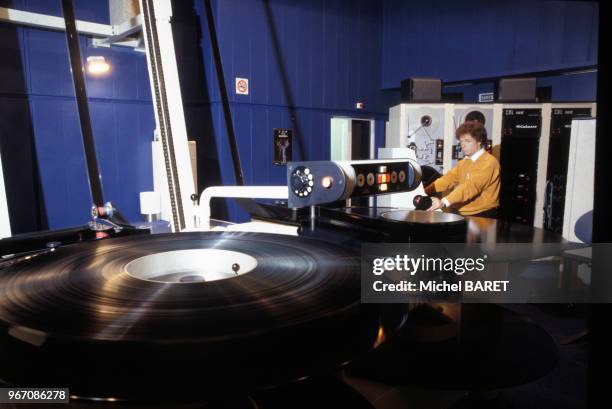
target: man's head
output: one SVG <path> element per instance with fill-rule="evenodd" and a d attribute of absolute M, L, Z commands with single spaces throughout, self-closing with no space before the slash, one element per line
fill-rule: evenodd
<path fill-rule="evenodd" d="M 470 156 L 477 152 L 485 143 L 487 138 L 486 130 L 483 124 L 478 121 L 466 121 L 457 128 L 455 137 L 459 140 L 459 142 L 464 155 Z"/>

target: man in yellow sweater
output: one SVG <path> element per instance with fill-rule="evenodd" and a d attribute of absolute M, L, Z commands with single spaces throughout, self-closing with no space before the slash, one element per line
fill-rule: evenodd
<path fill-rule="evenodd" d="M 437 192 L 444 195 L 443 199 L 432 197 L 432 206 L 427 210 L 431 211 L 446 207 L 453 209 L 461 215 L 496 218 L 499 204 L 500 178 L 500 166 L 496 158 L 484 150 L 484 146 L 487 137 L 485 127 L 479 121 L 467 121 L 458 127 L 455 135 L 459 142 L 465 158 L 459 161 L 455 167 L 443 176 L 439 178 L 425 188 L 426 194 L 431 195 Z M 445 193 L 452 189 L 451 193 Z"/>

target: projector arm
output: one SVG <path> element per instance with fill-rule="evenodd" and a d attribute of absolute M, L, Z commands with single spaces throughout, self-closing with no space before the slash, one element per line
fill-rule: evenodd
<path fill-rule="evenodd" d="M 196 213 L 196 227 L 200 230 L 210 230 L 210 214 L 211 216 L 210 200 L 214 197 L 224 198 L 277 199 L 288 199 L 288 186 L 216 186 L 207 188 L 201 193 Z"/>

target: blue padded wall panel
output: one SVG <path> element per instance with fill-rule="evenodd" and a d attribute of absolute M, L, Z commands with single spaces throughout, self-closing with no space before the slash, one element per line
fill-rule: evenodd
<path fill-rule="evenodd" d="M 92 55 L 105 57 L 111 66 L 111 71 L 106 75 L 98 77 L 85 76 L 87 88 L 88 98 L 107 98 L 151 100 L 145 54 L 121 48 L 96 48 L 90 45 L 90 40 L 81 36 L 80 41 L 82 60 L 85 67 L 87 57 Z M 74 96 L 73 86 L 68 57 L 66 40 L 64 33 L 33 29 L 25 29 L 26 55 L 28 66 L 29 91 L 34 94 L 65 96 Z"/>
<path fill-rule="evenodd" d="M 42 186 L 50 228 L 60 228 L 88 222 L 91 199 L 88 183 L 82 140 L 74 101 L 43 97 L 32 97 L 32 115 Z M 151 142 L 154 125 L 151 105 L 110 102 L 91 102 L 90 107 L 96 146 L 102 179 L 102 183 L 105 199 L 113 202 L 129 220 L 140 220 L 138 192 L 152 189 L 151 160 Z"/>
<path fill-rule="evenodd" d="M 543 1 L 540 5 L 538 37 L 538 51 L 539 55 L 537 61 L 538 66 L 549 66 L 563 63 L 563 58 L 565 45 L 564 44 L 564 37 L 566 9 L 566 3 L 555 1 Z"/>
<path fill-rule="evenodd" d="M 306 4 L 295 0 L 271 0 L 267 9 L 263 1 L 226 0 L 217 4 L 216 22 L 226 83 L 231 102 L 287 106 L 291 103 L 298 108 L 351 109 L 358 99 L 371 98 L 370 109 L 386 112 L 387 106 L 377 106 L 375 96 L 380 90 L 380 62 L 382 35 L 382 4 L 367 0 L 352 1 L 344 0 L 314 1 Z M 217 85 L 212 76 L 213 64 L 209 49 L 208 32 L 204 31 L 203 45 L 204 57 L 211 102 L 218 101 Z M 236 95 L 234 91 L 234 78 L 243 76 L 249 78 L 250 92 L 248 96 Z M 206 20 L 201 14 L 202 28 L 206 27 Z M 196 10 L 202 14 L 203 9 L 196 4 Z"/>
<path fill-rule="evenodd" d="M 104 56 L 111 66 L 111 71 L 104 76 L 96 77 L 89 75 L 85 75 L 88 97 L 91 98 L 118 99 L 128 100 L 151 101 L 150 86 L 148 79 L 148 75 L 145 54 L 119 47 L 110 49 L 98 48 L 89 45 L 89 42 L 82 41 L 83 47 L 81 50 L 83 57 L 83 63 L 86 64 L 86 60 L 88 56 Z"/>
<path fill-rule="evenodd" d="M 108 0 L 73 0 L 76 19 L 103 24 L 110 24 Z M 62 17 L 63 16 L 61 4 L 61 0 L 21 0 L 20 5 L 13 4 L 13 8 L 21 9 L 26 11 Z"/>
<path fill-rule="evenodd" d="M 538 78 L 537 82 L 537 86 L 552 86 L 552 97 L 553 101 L 596 101 L 597 97 L 597 72 L 580 74 L 555 76 Z"/>
<path fill-rule="evenodd" d="M 101 97 L 102 93 L 93 93 L 94 82 L 106 83 L 111 82 L 108 87 L 112 92 L 112 98 L 131 99 L 135 100 L 144 98 L 150 99 L 150 87 L 148 83 L 144 83 L 139 79 L 146 70 L 146 59 L 144 55 L 139 55 L 132 53 L 115 51 L 112 55 L 106 55 L 112 67 L 111 75 L 102 80 L 98 80 L 88 76 L 88 80 L 87 85 L 89 93 L 92 97 Z M 88 55 L 103 55 L 96 49 L 87 49 Z M 147 89 L 142 91 L 141 87 Z"/>
<path fill-rule="evenodd" d="M 73 96 L 74 92 L 70 70 L 66 40 L 64 33 L 33 29 L 28 29 L 25 33 L 26 50 L 28 61 L 27 69 L 29 81 L 29 91 L 34 94 L 47 95 L 54 95 Z"/>
<path fill-rule="evenodd" d="M 325 63 L 325 55 L 323 51 L 326 48 L 328 39 L 327 40 L 324 24 L 325 18 L 325 14 L 323 6 L 324 1 L 314 2 L 315 6 L 310 13 L 312 18 L 310 37 L 311 39 L 311 47 L 309 50 L 312 67 L 310 71 L 311 76 L 307 82 L 309 88 L 310 102 L 312 107 L 323 107 L 325 102 L 325 73 L 327 67 Z"/>
<path fill-rule="evenodd" d="M 300 102 L 303 106 L 313 106 L 312 93 L 312 80 L 303 80 L 313 78 L 313 43 L 315 39 L 312 34 L 320 31 L 313 24 L 313 20 L 317 10 L 316 7 L 305 7 L 299 10 L 299 15 L 296 11 L 296 16 L 299 16 L 299 21 L 295 21 L 296 31 L 296 50 L 302 50 L 296 53 L 296 79 L 294 96 L 295 100 Z"/>
<path fill-rule="evenodd" d="M 130 220 L 139 220 L 139 192 L 152 189 L 151 172 L 152 167 L 151 158 L 151 145 L 152 133 L 140 131 L 138 116 L 141 106 L 137 104 L 133 104 L 113 102 L 92 102 L 90 105 L 97 152 L 102 176 L 102 183 L 105 200 L 111 201 Z M 142 171 L 149 169 L 148 175 L 143 179 Z M 149 105 L 147 112 L 152 116 L 152 109 Z"/>
<path fill-rule="evenodd" d="M 54 98 L 33 96 L 31 100 L 31 111 L 40 176 L 48 220 L 49 228 L 54 229 L 79 225 L 87 222 L 90 218 L 91 199 L 86 172 L 86 167 L 75 102 L 71 100 L 63 100 Z"/>
<path fill-rule="evenodd" d="M 428 76 L 439 77 L 446 81 L 452 81 L 567 68 L 597 64 L 597 55 L 598 5 L 594 2 L 550 1 L 530 1 L 524 0 L 515 2 L 471 0 L 463 2 L 455 2 L 448 0 L 434 0 L 423 3 L 406 2 L 399 0 L 385 0 L 384 6 L 383 51 L 383 88 L 398 88 L 401 80 L 413 76 Z"/>
<path fill-rule="evenodd" d="M 546 61 L 539 61 L 540 40 L 532 33 L 539 33 L 540 27 L 539 28 L 540 20 L 549 18 L 549 16 L 542 15 L 540 8 L 534 8 L 531 1 L 521 1 L 516 3 L 514 13 L 515 26 L 512 68 L 518 70 L 523 67 L 528 71 L 537 70 L 540 64 L 546 64 Z"/>
<path fill-rule="evenodd" d="M 55 16 L 62 17 L 61 0 L 23 0 L 23 10 L 27 11 Z"/>
<path fill-rule="evenodd" d="M 110 24 L 109 0 L 73 0 L 75 11 L 75 16 L 78 20 L 82 20 L 92 22 L 103 24 Z"/>
<path fill-rule="evenodd" d="M 587 61 L 591 58 L 596 56 L 591 53 L 592 49 L 597 43 L 591 44 L 592 36 L 592 31 L 598 32 L 596 7 L 589 3 L 584 3 L 571 1 L 566 3 L 564 31 L 564 35 L 562 40 L 564 45 L 563 64 L 571 65 L 577 61 Z"/>

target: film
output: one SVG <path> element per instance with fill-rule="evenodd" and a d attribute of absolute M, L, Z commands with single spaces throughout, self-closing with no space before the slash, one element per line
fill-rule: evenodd
<path fill-rule="evenodd" d="M 441 173 L 442 171 L 442 163 L 439 159 L 437 153 L 443 145 L 444 137 L 444 124 L 445 110 L 444 106 L 434 107 L 423 106 L 419 107 L 409 107 L 407 123 L 408 135 L 408 142 L 407 147 L 413 149 L 420 164 L 423 165 L 431 166 Z"/>
<path fill-rule="evenodd" d="M 404 317 L 387 314 L 382 318 L 379 309 L 360 302 L 359 257 L 349 249 L 315 240 L 270 234 L 206 232 L 121 238 L 66 246 L 3 268 L 0 278 L 0 378 L 10 384 L 33 387 L 69 386 L 73 398 L 97 398 L 138 401 L 188 401 L 228 391 L 235 393 L 265 388 L 337 368 L 357 354 L 373 349 Z"/>

